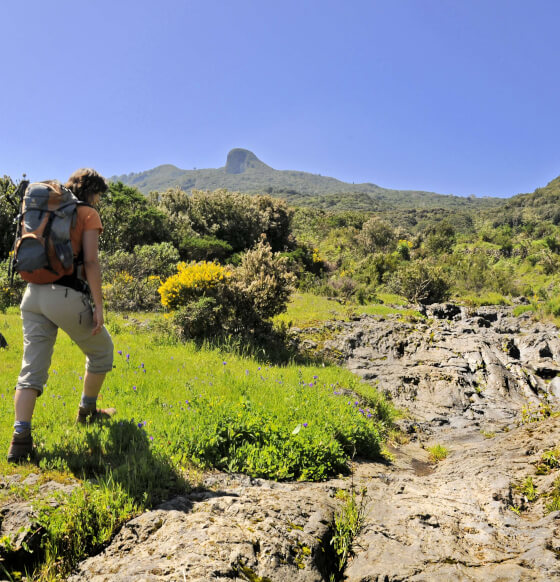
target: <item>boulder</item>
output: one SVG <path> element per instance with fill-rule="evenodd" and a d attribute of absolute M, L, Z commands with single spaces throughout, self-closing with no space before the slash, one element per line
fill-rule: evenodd
<path fill-rule="evenodd" d="M 330 530 L 335 506 L 331 488 L 320 484 L 282 484 L 240 476 L 215 475 L 207 483 L 212 489 L 175 498 L 127 523 L 105 551 L 82 562 L 70 581 L 120 581 L 139 580 L 162 581 L 188 580 L 192 582 L 201 582 L 214 579 L 254 580 L 318 582 L 329 577 Z"/>

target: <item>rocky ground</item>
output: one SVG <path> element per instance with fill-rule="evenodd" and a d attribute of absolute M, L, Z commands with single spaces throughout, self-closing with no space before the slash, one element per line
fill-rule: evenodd
<path fill-rule="evenodd" d="M 392 463 L 354 463 L 353 477 L 316 484 L 267 482 L 241 476 L 209 475 L 199 492 L 175 498 L 127 523 L 104 552 L 81 563 L 71 580 L 111 581 L 116 580 L 189 580 L 312 581 L 329 580 L 336 569 L 330 540 L 339 487 L 364 492 L 363 524 L 341 579 L 352 581 L 493 581 L 560 580 L 560 513 L 545 511 L 559 469 L 537 475 L 537 466 L 544 453 L 560 445 L 560 417 L 549 414 L 560 405 L 560 342 L 556 327 L 533 322 L 530 316 L 513 317 L 509 308 L 484 308 L 472 313 L 450 305 L 432 306 L 419 321 L 364 316 L 351 322 L 332 322 L 318 332 L 328 340 L 320 342 L 296 330 L 294 334 L 306 348 L 328 356 L 384 390 L 407 414 L 399 423 L 407 436 L 391 446 Z M 25 516 L 25 507 L 4 508 L 0 536 Z M 448 457 L 437 463 L 430 461 L 428 449 L 436 443 L 448 449 Z M 538 495 L 530 500 L 521 485 L 531 476 Z"/>

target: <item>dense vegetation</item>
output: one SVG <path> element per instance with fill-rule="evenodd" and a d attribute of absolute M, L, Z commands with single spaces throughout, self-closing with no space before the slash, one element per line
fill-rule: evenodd
<path fill-rule="evenodd" d="M 36 580 L 50 580 L 65 576 L 78 560 L 102 547 L 123 522 L 169 496 L 196 484 L 198 471 L 213 468 L 276 479 L 323 479 L 347 471 L 350 457 L 378 458 L 395 412 L 377 392 L 340 369 L 302 360 L 286 340 L 287 325 L 360 311 L 386 313 L 395 302 L 431 302 L 454 298 L 467 304 L 506 303 L 523 294 L 531 303 L 520 307 L 560 317 L 558 269 L 560 262 L 559 178 L 534 193 L 501 202 L 500 211 L 467 201 L 443 208 L 378 203 L 375 213 L 362 206 L 340 211 L 336 195 L 319 195 L 334 202 L 331 209 L 294 206 L 268 192 L 252 195 L 222 190 L 185 192 L 176 188 L 144 195 L 131 186 L 115 181 L 99 207 L 105 228 L 100 245 L 109 325 L 117 352 L 116 368 L 103 391 L 103 399 L 119 410 L 118 422 L 77 431 L 73 422 L 79 391 L 83 357 L 63 334 L 57 345 L 48 384 L 34 420 L 40 464 L 15 469 L 0 460 L 3 475 L 37 473 L 38 479 L 31 487 L 23 480 L 4 488 L 1 503 L 39 497 L 40 485 L 49 479 L 72 480 L 79 486 L 53 503 L 50 498 L 36 500 L 37 520 L 24 537 L 31 545 L 16 547 L 10 537 L 0 539 L 0 553 L 12 579 L 19 579 L 22 561 Z M 21 359 L 21 328 L 16 308 L 24 285 L 7 283 L 7 265 L 17 211 L 3 196 L 16 188 L 10 177 L 0 180 L 0 311 L 5 312 L 0 327 L 10 347 L 2 352 L 3 391 L 0 395 L 2 442 L 8 443 L 12 417 L 11 392 Z M 346 200 L 365 201 L 354 193 Z"/>
<path fill-rule="evenodd" d="M 106 299 L 110 308 L 122 310 L 162 309 L 159 290 L 167 278 L 177 276 L 176 264 L 207 263 L 221 264 L 228 276 L 218 285 L 205 288 L 198 286 L 182 294 L 185 304 L 172 306 L 174 311 L 182 310 L 183 327 L 199 328 L 199 322 L 208 320 L 212 336 L 217 331 L 212 322 L 228 333 L 248 329 L 262 329 L 270 318 L 284 309 L 292 287 L 361 304 L 374 301 L 380 292 L 395 292 L 413 302 L 435 302 L 452 297 L 469 302 L 506 302 L 519 295 L 541 301 L 554 316 L 560 313 L 556 301 L 560 255 L 560 177 L 541 189 L 501 202 L 500 210 L 472 208 L 472 200 L 463 199 L 461 208 L 419 208 L 395 204 L 390 210 L 380 206 L 377 212 L 358 210 L 328 210 L 293 206 L 268 194 L 249 195 L 222 190 L 185 192 L 177 188 L 144 196 L 135 188 L 114 182 L 99 207 L 105 228 L 101 243 Z M 18 292 L 6 284 L 6 260 L 11 244 L 15 211 L 4 198 L 0 198 L 0 252 L 1 268 L 0 307 L 17 304 Z M 0 183 L 2 192 L 12 192 L 15 186 L 7 176 Z M 251 309 L 258 297 L 264 308 Z M 251 282 L 252 276 L 262 282 L 258 285 Z M 205 335 L 202 328 L 195 335 Z M 252 310 L 246 319 L 241 315 Z"/>

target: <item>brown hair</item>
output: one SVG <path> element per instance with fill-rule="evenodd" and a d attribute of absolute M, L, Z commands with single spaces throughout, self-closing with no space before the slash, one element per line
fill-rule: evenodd
<path fill-rule="evenodd" d="M 92 169 L 88 168 L 83 168 L 74 172 L 69 178 L 65 185 L 65 187 L 71 190 L 79 200 L 86 202 L 90 202 L 94 195 L 100 193 L 104 193 L 109 189 L 106 181 L 99 173 Z"/>

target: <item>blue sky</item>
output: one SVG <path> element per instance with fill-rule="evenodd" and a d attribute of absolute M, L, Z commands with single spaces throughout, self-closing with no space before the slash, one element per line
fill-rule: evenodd
<path fill-rule="evenodd" d="M 264 0 L 29 0 L 2 3 L 0 45 L 3 85 L 0 97 L 0 173 L 19 178 L 24 171 L 32 179 L 65 178 L 76 168 L 90 165 L 107 176 L 146 170 L 168 162 L 184 169 L 222 167 L 231 147 L 247 148 L 273 168 L 300 170 L 331 176 L 350 182 L 370 181 L 387 188 L 428 190 L 446 194 L 506 196 L 532 191 L 560 175 L 560 107 L 559 42 L 560 3 L 556 0 L 297 0 L 270 1 Z"/>

